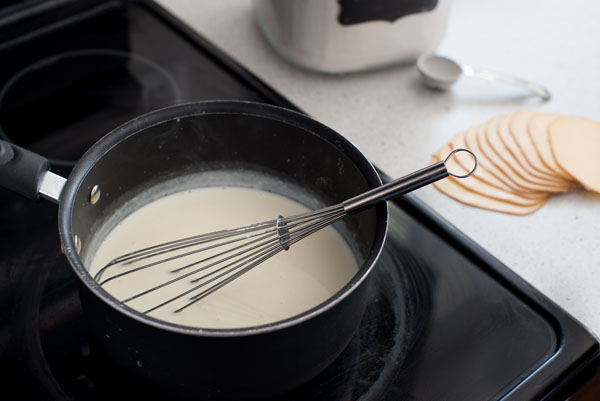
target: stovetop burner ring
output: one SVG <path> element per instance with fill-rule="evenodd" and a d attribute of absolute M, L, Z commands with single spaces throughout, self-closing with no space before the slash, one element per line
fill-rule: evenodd
<path fill-rule="evenodd" d="M 28 126 L 33 124 L 32 120 L 60 119 L 62 126 L 49 129 L 58 132 L 56 140 L 48 142 L 43 146 L 32 145 L 30 150 L 60 148 L 65 141 L 60 141 L 62 135 L 59 131 L 88 130 L 99 127 L 95 135 L 85 134 L 88 140 L 78 144 L 78 149 L 69 152 L 71 157 L 60 154 L 46 156 L 53 165 L 72 167 L 91 144 L 117 126 L 141 114 L 182 102 L 182 92 L 176 79 L 167 69 L 156 62 L 142 55 L 118 49 L 91 48 L 64 52 L 43 58 L 20 70 L 10 78 L 0 90 L 0 138 L 30 148 L 28 140 L 21 140 L 21 136 L 45 135 L 43 125 L 35 134 Z M 87 100 L 82 97 L 94 98 L 81 115 L 57 116 L 58 109 L 47 111 L 48 107 L 57 107 L 53 99 L 58 96 L 68 97 L 72 94 L 84 95 L 69 101 L 73 104 L 85 104 Z M 117 84 L 121 88 L 128 88 L 123 83 L 124 79 L 129 81 L 129 90 L 121 91 L 115 90 Z M 100 107 L 94 108 L 95 101 L 102 101 L 103 111 L 99 113 Z M 39 86 L 46 87 L 46 94 L 43 89 L 40 93 L 31 94 Z M 120 81 L 115 85 L 105 79 L 111 74 L 115 75 L 108 78 Z M 106 102 L 114 109 L 112 113 L 106 113 Z M 6 109 L 18 109 L 17 114 L 12 110 L 7 114 L 14 113 L 12 117 L 7 116 Z M 66 78 L 70 80 L 74 74 L 76 83 L 64 82 Z M 16 105 L 11 104 L 11 97 L 16 98 Z M 34 103 L 36 97 L 42 98 L 40 103 Z M 89 89 L 82 85 L 91 84 Z M 106 84 L 110 89 L 103 90 Z M 24 110 L 32 107 L 34 111 Z M 94 139 L 90 144 L 90 135 Z M 98 76 L 103 76 L 96 82 Z M 45 117 L 38 117 L 38 113 Z"/>

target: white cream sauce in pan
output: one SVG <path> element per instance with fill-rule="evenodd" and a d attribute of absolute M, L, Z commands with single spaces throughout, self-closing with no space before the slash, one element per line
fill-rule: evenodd
<path fill-rule="evenodd" d="M 187 296 L 151 312 L 150 316 L 166 321 L 188 326 L 207 328 L 243 328 L 275 322 L 301 313 L 325 301 L 348 283 L 358 270 L 357 263 L 348 245 L 336 229 L 328 227 L 292 246 L 290 250 L 281 252 L 228 285 L 180 312 L 173 312 L 190 300 Z M 95 253 L 87 258 L 90 273 L 94 275 L 100 268 L 119 255 L 159 243 L 194 235 L 275 219 L 279 215 L 287 216 L 309 211 L 304 206 L 283 196 L 254 188 L 212 186 L 172 193 L 152 201 L 124 217 L 103 239 Z M 176 262 L 163 264 L 128 275 L 107 283 L 102 287 L 116 298 L 121 300 L 174 277 L 173 268 L 188 263 L 192 259 L 184 259 Z M 126 304 L 132 308 L 142 311 L 192 287 L 188 278 Z M 107 270 L 107 276 L 117 271 Z"/>

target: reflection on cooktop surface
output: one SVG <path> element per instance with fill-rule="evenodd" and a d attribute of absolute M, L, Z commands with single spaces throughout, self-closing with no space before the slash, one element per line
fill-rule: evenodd
<path fill-rule="evenodd" d="M 83 49 L 54 55 L 40 60 L 20 71 L 9 80 L 0 91 L 0 135 L 7 140 L 11 140 L 36 152 L 43 152 L 56 165 L 73 165 L 77 161 L 73 156 L 90 147 L 99 137 L 113 129 L 119 123 L 144 113 L 181 102 L 181 91 L 178 84 L 169 72 L 148 58 L 120 50 L 108 49 Z M 92 133 L 80 134 L 91 129 Z M 36 97 L 31 97 L 31 93 L 36 93 Z"/>
<path fill-rule="evenodd" d="M 3 62 L 0 66 L 0 138 L 12 141 L 50 158 L 54 166 L 72 166 L 90 146 L 102 136 L 123 123 L 145 113 L 168 106 L 191 101 L 225 99 L 265 101 L 264 97 L 251 88 L 247 88 L 226 70 L 215 57 L 184 38 L 170 26 L 159 20 L 141 4 L 114 1 L 102 2 L 81 14 L 80 18 L 67 20 L 58 28 L 33 37 L 15 47 L 0 46 Z M 85 6 L 74 2 L 70 7 Z"/>

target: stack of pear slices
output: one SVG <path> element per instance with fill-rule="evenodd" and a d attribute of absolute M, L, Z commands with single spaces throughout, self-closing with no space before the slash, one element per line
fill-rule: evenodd
<path fill-rule="evenodd" d="M 438 181 L 434 185 L 437 189 L 456 200 L 475 207 L 516 215 L 527 215 L 539 209 L 551 195 L 582 187 L 589 191 L 600 193 L 600 123 L 586 118 L 529 111 L 521 111 L 510 114 L 501 115 L 458 134 L 442 147 L 433 157 L 434 162 L 444 160 L 451 150 L 458 148 L 468 148 L 477 155 L 478 167 L 472 176 L 462 179 L 451 177 Z M 446 162 L 448 170 L 458 174 L 466 173 L 473 168 L 473 158 L 466 152 L 458 152 Z"/>

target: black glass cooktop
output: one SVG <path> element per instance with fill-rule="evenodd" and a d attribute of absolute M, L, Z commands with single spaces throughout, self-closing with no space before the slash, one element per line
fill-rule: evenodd
<path fill-rule="evenodd" d="M 391 205 L 391 223 L 387 243 L 375 270 L 370 302 L 357 334 L 342 355 L 317 378 L 279 399 L 286 400 L 562 400 L 588 378 L 600 359 L 597 340 L 567 314 L 417 200 L 409 195 Z M 167 105 L 198 100 L 231 99 L 258 101 L 295 109 L 288 101 L 152 2 L 102 1 L 25 1 L 0 14 L 0 136 L 51 158 L 54 170 L 64 175 L 91 144 L 114 127 L 138 115 Z M 55 205 L 45 202 L 32 203 L 0 188 L 0 378 L 0 398 L 6 400 L 43 399 L 99 400 L 104 399 L 152 400 L 156 397 L 142 388 L 133 387 L 124 375 L 117 373 L 92 342 L 78 299 L 76 280 L 60 251 Z"/>

